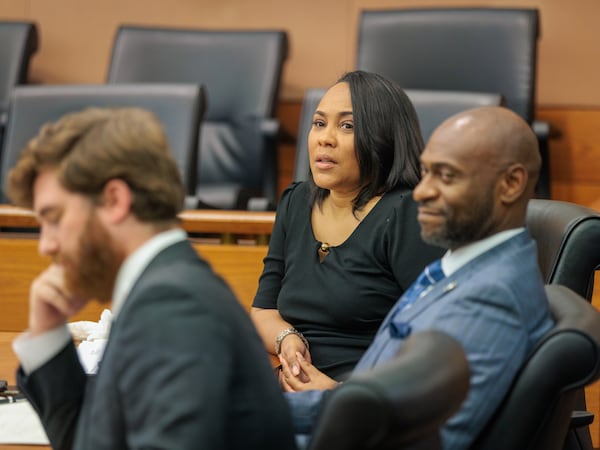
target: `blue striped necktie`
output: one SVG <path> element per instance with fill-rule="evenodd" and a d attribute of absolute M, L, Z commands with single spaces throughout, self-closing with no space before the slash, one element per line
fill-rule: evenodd
<path fill-rule="evenodd" d="M 390 316 L 388 322 L 391 335 L 395 337 L 406 337 L 410 332 L 410 326 L 407 324 L 394 323 L 393 318 L 404 309 L 410 306 L 424 294 L 428 288 L 445 277 L 444 273 L 441 266 L 441 260 L 436 260 L 425 268 L 414 283 L 406 291 Z M 408 329 L 402 326 L 399 329 L 398 325 L 405 325 Z"/>
<path fill-rule="evenodd" d="M 405 292 L 398 302 L 392 309 L 385 320 L 382 324 L 374 340 L 357 365 L 355 369 L 357 373 L 367 370 L 375 366 L 381 361 L 386 361 L 392 357 L 397 350 L 396 339 L 404 339 L 411 334 L 411 324 L 395 320 L 395 316 L 418 299 L 426 290 L 436 282 L 444 278 L 444 274 L 441 267 L 441 261 L 437 260 L 425 268 L 417 279 Z"/>

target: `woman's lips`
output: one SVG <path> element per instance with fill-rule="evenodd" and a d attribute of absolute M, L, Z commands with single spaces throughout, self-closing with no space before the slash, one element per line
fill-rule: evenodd
<path fill-rule="evenodd" d="M 321 170 L 326 170 L 331 168 L 335 166 L 337 164 L 336 163 L 333 159 L 326 156 L 317 156 L 319 157 L 315 158 L 314 165 L 317 168 Z"/>

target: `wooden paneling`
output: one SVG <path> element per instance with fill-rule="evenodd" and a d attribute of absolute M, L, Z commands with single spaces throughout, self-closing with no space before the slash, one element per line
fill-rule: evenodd
<path fill-rule="evenodd" d="M 254 29 L 261 28 L 287 29 L 290 40 L 290 54 L 284 71 L 282 95 L 284 99 L 300 99 L 306 87 L 325 87 L 334 82 L 343 72 L 354 69 L 359 15 L 362 9 L 451 6 L 533 7 L 540 9 L 541 31 L 539 43 L 537 99 L 540 105 L 600 105 L 600 91 L 596 87 L 596 75 L 600 68 L 600 28 L 595 24 L 600 12 L 600 3 L 595 0 L 572 0 L 566 9 L 563 2 L 555 0 L 517 0 L 507 5 L 505 1 L 495 0 L 334 0 L 325 2 L 313 0 L 300 2 L 289 0 L 275 2 L 268 0 L 229 0 L 225 2 L 182 0 L 173 3 L 159 0 L 105 0 L 100 2 L 69 0 L 0 0 L 0 19 L 28 19 L 36 21 L 40 29 L 41 48 L 32 63 L 31 80 L 40 83 L 102 83 L 106 77 L 113 36 L 119 24 L 126 23 L 157 26 Z"/>
<path fill-rule="evenodd" d="M 537 117 L 550 123 L 556 131 L 557 136 L 551 139 L 549 149 L 551 177 L 551 191 L 553 199 L 569 201 L 587 206 L 600 211 L 600 109 L 591 109 L 539 108 L 537 112 Z"/>
<path fill-rule="evenodd" d="M 37 250 L 37 240 L 17 237 L 5 237 L 0 234 L 0 305 L 2 312 L 0 316 L 0 331 L 21 331 L 27 328 L 28 294 L 31 282 L 49 263 L 49 259 L 39 256 Z M 99 314 L 95 320 L 99 320 Z"/>
<path fill-rule="evenodd" d="M 0 317 L 0 331 L 21 331 L 27 327 L 28 295 L 30 285 L 34 278 L 46 268 L 50 262 L 49 258 L 39 256 L 37 248 L 38 242 L 36 233 L 13 233 L 6 231 L 7 227 L 29 228 L 33 229 L 38 225 L 31 211 L 0 204 L 0 229 L 5 229 L 0 234 L 0 306 L 2 310 Z M 192 243 L 199 254 L 209 262 L 217 274 L 223 277 L 245 308 L 249 309 L 258 285 L 258 280 L 262 271 L 262 261 L 267 251 L 267 245 L 223 245 L 206 243 L 207 238 L 193 238 Z M 274 220 L 273 212 L 206 211 L 184 211 L 181 215 L 183 229 L 190 233 L 203 233 L 249 236 L 268 236 L 271 232 Z M 73 319 L 97 321 L 106 305 L 91 303 Z"/>
<path fill-rule="evenodd" d="M 2 310 L 0 317 L 0 331 L 22 331 L 27 327 L 28 301 L 30 283 L 49 265 L 49 259 L 39 256 L 37 249 L 37 241 L 36 236 L 0 234 L 0 303 Z M 208 261 L 216 272 L 224 278 L 245 308 L 249 309 L 258 285 L 258 280 L 262 270 L 262 262 L 267 250 L 267 246 L 259 245 L 248 246 L 236 245 L 217 245 L 194 243 L 194 246 L 200 255 Z M 99 321 L 101 311 L 109 305 L 91 303 L 71 320 L 83 320 Z"/>
<path fill-rule="evenodd" d="M 551 123 L 555 136 L 550 140 L 549 149 L 551 176 L 551 194 L 553 199 L 574 202 L 600 211 L 600 108 L 581 108 L 577 109 L 563 108 L 538 108 L 536 112 L 537 118 Z M 278 112 L 278 117 L 289 135 L 295 138 L 297 135 L 301 105 L 301 101 L 287 101 L 281 103 Z M 280 178 L 279 185 L 282 190 L 291 180 L 296 148 L 291 144 L 285 143 L 280 146 L 279 156 Z"/>

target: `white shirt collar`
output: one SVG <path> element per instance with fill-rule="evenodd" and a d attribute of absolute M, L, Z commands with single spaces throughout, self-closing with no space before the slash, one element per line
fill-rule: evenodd
<path fill-rule="evenodd" d="M 124 303 L 127 296 L 142 273 L 158 253 L 164 249 L 178 242 L 183 241 L 188 237 L 183 229 L 173 229 L 158 234 L 145 243 L 125 259 L 118 272 L 113 293 L 111 309 L 113 320 L 117 318 L 118 314 Z"/>
<path fill-rule="evenodd" d="M 524 227 L 514 229 L 506 230 L 470 244 L 453 251 L 448 250 L 441 260 L 443 272 L 447 277 L 475 258 L 494 247 L 524 231 Z"/>

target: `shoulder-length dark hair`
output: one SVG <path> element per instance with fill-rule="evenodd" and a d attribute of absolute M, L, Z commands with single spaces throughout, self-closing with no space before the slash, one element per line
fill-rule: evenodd
<path fill-rule="evenodd" d="M 354 128 L 354 141 L 362 188 L 353 201 L 354 212 L 361 209 L 372 198 L 400 187 L 414 188 L 420 179 L 420 157 L 424 144 L 417 115 L 412 103 L 400 86 L 378 74 L 364 71 L 353 71 L 343 75 L 336 83 L 347 82 L 350 89 Z M 311 204 L 321 206 L 324 200 L 329 194 L 329 190 L 318 187 L 310 175 L 308 182 L 311 188 Z"/>

